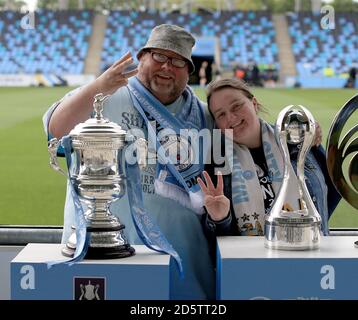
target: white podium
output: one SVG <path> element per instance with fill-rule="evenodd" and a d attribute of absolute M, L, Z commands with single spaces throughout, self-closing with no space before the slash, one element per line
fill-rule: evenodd
<path fill-rule="evenodd" d="M 47 262 L 66 259 L 61 253 L 61 244 L 29 244 L 11 261 L 11 299 L 22 299 L 31 300 L 35 299 L 50 300 L 100 300 L 104 299 L 119 300 L 132 300 L 152 299 L 165 300 L 169 299 L 169 264 L 170 256 L 153 251 L 142 245 L 133 246 L 137 253 L 133 256 L 120 259 L 98 260 L 84 260 L 71 266 L 62 264 L 47 268 Z"/>
<path fill-rule="evenodd" d="M 323 299 L 358 299 L 358 249 L 354 245 L 354 241 L 358 241 L 357 237 L 347 236 L 338 236 L 322 237 L 320 248 L 316 250 L 306 251 L 294 251 L 272 250 L 264 248 L 264 237 L 219 237 L 217 243 L 217 299 L 297 299 L 308 300 Z"/>

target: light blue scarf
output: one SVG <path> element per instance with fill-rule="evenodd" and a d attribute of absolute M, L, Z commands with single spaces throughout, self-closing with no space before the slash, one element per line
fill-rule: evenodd
<path fill-rule="evenodd" d="M 71 165 L 72 159 L 71 155 L 72 147 L 72 142 L 70 136 L 66 135 L 61 140 L 61 145 L 59 146 L 64 153 L 66 158 L 67 170 L 68 174 L 69 188 L 74 205 L 74 219 L 76 230 L 76 249 L 73 258 L 65 261 L 51 261 L 46 264 L 48 268 L 58 264 L 65 263 L 71 265 L 82 260 L 85 256 L 87 252 L 90 241 L 90 235 L 87 231 L 86 226 L 86 222 L 83 208 L 74 187 L 71 177 Z M 66 221 L 65 223 L 64 229 L 66 226 Z"/>
<path fill-rule="evenodd" d="M 165 155 L 167 151 L 166 146 L 158 140 L 158 133 L 164 129 L 171 129 L 175 135 L 175 139 L 184 139 L 183 135 L 180 135 L 182 129 L 194 129 L 199 131 L 207 127 L 203 107 L 188 85 L 183 94 L 185 102 L 175 116 L 170 113 L 167 108 L 146 89 L 137 78 L 133 77 L 129 81 L 128 87 L 131 98 L 135 107 L 145 121 L 148 129 L 148 139 L 156 149 L 159 160 L 168 158 Z M 202 201 L 201 191 L 196 179 L 204 169 L 204 160 L 208 151 L 203 149 L 203 144 L 199 140 L 198 152 L 190 165 L 180 167 L 171 161 L 168 161 L 164 164 L 157 160 L 157 165 L 155 187 L 156 193 L 162 196 L 174 199 L 182 204 L 198 213 L 201 213 L 203 204 Z M 158 125 L 155 130 L 151 123 L 154 119 Z M 189 141 L 188 144 L 194 145 L 197 141 Z"/>

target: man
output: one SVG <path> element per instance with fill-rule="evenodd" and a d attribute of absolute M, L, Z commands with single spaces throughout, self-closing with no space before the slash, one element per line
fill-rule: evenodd
<path fill-rule="evenodd" d="M 88 119 L 93 109 L 94 96 L 98 93 L 111 94 L 104 105 L 104 116 L 112 121 L 116 122 L 126 130 L 141 129 L 147 134 L 152 122 L 156 122 L 156 134 L 167 126 L 155 116 L 156 112 L 163 116 L 168 123 L 175 123 L 174 129 L 195 129 L 212 128 L 212 121 L 204 105 L 197 99 L 187 85 L 190 73 L 194 71 L 194 65 L 191 59 L 191 51 L 196 41 L 191 34 L 178 26 L 170 25 L 160 25 L 153 29 L 147 43 L 137 54 L 139 62 L 138 68 L 128 71 L 133 62 L 132 55 L 128 53 L 118 60 L 93 82 L 69 94 L 50 108 L 44 117 L 44 124 L 49 136 L 60 138 L 69 133 L 75 125 Z M 188 197 L 188 194 L 195 194 L 194 190 L 188 189 L 187 179 L 196 178 L 199 171 L 183 173 L 187 169 L 178 169 L 174 174 L 162 166 L 155 164 L 146 166 L 141 173 L 141 181 L 145 208 L 154 218 L 167 239 L 182 258 L 185 278 L 181 279 L 172 258 L 170 266 L 170 299 L 215 299 L 215 281 L 214 270 L 210 260 L 208 245 L 201 228 L 200 216 L 195 213 L 195 201 L 191 202 L 195 197 Z M 120 212 L 120 220 L 126 227 L 125 232 L 131 244 L 141 244 L 130 216 L 128 199 L 127 195 L 112 205 L 111 212 Z M 70 221 L 74 211 L 67 191 L 65 221 Z M 174 184 L 173 188 L 165 187 L 169 185 L 165 183 L 170 175 Z M 64 233 L 63 242 L 69 235 Z M 158 175 L 158 167 L 161 179 Z"/>

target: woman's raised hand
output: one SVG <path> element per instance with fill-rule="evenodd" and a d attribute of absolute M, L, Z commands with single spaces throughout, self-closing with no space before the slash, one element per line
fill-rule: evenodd
<path fill-rule="evenodd" d="M 206 185 L 201 178 L 198 178 L 198 182 L 204 195 L 204 204 L 211 219 L 215 221 L 219 221 L 227 217 L 230 207 L 230 200 L 224 195 L 223 190 L 223 178 L 221 173 L 218 173 L 217 180 L 217 187 L 215 187 L 208 173 L 205 170 L 203 173 L 206 183 Z"/>
<path fill-rule="evenodd" d="M 138 70 L 139 69 L 135 68 L 129 71 L 126 71 L 128 67 L 129 67 L 133 64 L 133 60 L 132 56 L 130 52 L 129 52 L 123 56 L 112 65 L 95 80 L 98 91 L 105 95 L 109 94 L 113 94 L 117 89 L 123 86 L 127 85 L 129 78 L 137 74 Z"/>

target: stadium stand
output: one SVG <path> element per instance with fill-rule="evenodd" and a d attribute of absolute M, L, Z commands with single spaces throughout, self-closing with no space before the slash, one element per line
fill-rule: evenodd
<path fill-rule="evenodd" d="M 197 44 L 192 54 L 199 57 L 198 67 L 207 56 L 222 70 L 230 71 L 239 65 L 249 70 L 251 65 L 257 64 L 264 80 L 273 73 L 276 82 L 278 70 L 284 71 L 284 61 L 279 61 L 279 51 L 292 51 L 294 76 L 297 85 L 303 87 L 342 87 L 347 83 L 348 73 L 351 68 L 357 68 L 358 36 L 357 13 L 335 13 L 335 28 L 326 30 L 320 25 L 321 15 L 308 12 L 298 13 L 287 13 L 283 18 L 288 21 L 289 48 L 281 48 L 280 41 L 276 39 L 280 33 L 276 29 L 283 25 L 287 28 L 286 23 L 274 25 L 271 13 L 267 11 L 207 11 L 203 10 L 193 13 L 124 10 L 120 11 L 111 11 L 107 17 L 102 14 L 104 38 L 102 45 L 98 42 L 98 49 L 91 56 L 88 49 L 93 41 L 94 12 L 90 10 L 68 10 L 64 11 L 38 10 L 36 14 L 36 29 L 21 29 L 22 13 L 13 11 L 0 11 L 0 75 L 24 75 L 21 79 L 23 83 L 36 83 L 33 85 L 63 85 L 77 80 L 69 80 L 68 75 L 98 74 L 129 50 L 134 54 L 143 46 L 152 28 L 158 24 L 171 23 L 179 25 L 191 31 L 197 38 Z M 15 78 L 4 78 L 1 83 L 15 84 L 22 82 Z M 85 73 L 85 61 L 90 62 L 96 66 L 97 72 L 87 68 Z M 27 80 L 26 75 L 33 75 L 33 79 Z"/>
<path fill-rule="evenodd" d="M 152 28 L 156 25 L 164 23 L 173 23 L 181 26 L 189 30 L 198 37 L 214 38 L 216 37 L 220 40 L 221 62 L 222 67 L 228 67 L 236 63 L 247 64 L 254 61 L 258 63 L 278 66 L 278 62 L 277 47 L 275 41 L 275 31 L 271 20 L 271 16 L 268 12 L 262 11 L 251 11 L 247 12 L 237 11 L 226 11 L 210 13 L 201 12 L 186 14 L 147 12 L 119 11 L 112 11 L 108 18 L 106 31 L 102 54 L 102 68 L 105 68 L 122 55 L 129 50 L 134 53 L 138 51 L 144 44 Z"/>
<path fill-rule="evenodd" d="M 84 66 L 84 60 L 86 56 L 88 48 L 88 40 L 92 30 L 92 23 L 93 15 L 92 11 L 57 11 L 41 10 L 36 12 L 35 18 L 36 24 L 36 29 L 22 29 L 21 24 L 22 14 L 18 12 L 8 11 L 4 11 L 0 12 L 0 73 L 7 74 L 14 74 L 18 73 L 31 74 L 41 73 L 62 75 L 63 74 L 82 74 Z"/>
<path fill-rule="evenodd" d="M 287 18 L 289 23 L 289 30 L 292 42 L 292 48 L 296 61 L 296 68 L 299 76 L 299 80 L 303 87 L 309 87 L 319 86 L 324 87 L 343 87 L 346 80 L 343 75 L 348 72 L 350 67 L 357 62 L 358 42 L 358 34 L 357 15 L 353 13 L 336 13 L 334 29 L 323 29 L 320 24 L 321 22 L 321 15 L 308 12 L 298 14 L 294 13 L 287 14 Z"/>

